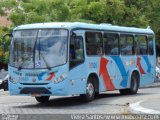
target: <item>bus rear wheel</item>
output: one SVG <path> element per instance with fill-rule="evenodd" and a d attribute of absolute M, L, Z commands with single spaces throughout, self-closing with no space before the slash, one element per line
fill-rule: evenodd
<path fill-rule="evenodd" d="M 35 98 L 38 102 L 43 103 L 48 102 L 50 96 L 37 96 L 39 97 L 35 97 Z"/>
<path fill-rule="evenodd" d="M 138 90 L 139 86 L 139 78 L 138 74 L 134 73 L 133 73 L 131 77 L 131 81 L 130 88 L 128 89 L 123 89 L 119 90 L 120 92 L 120 94 L 125 95 L 127 95 L 136 94 Z"/>
<path fill-rule="evenodd" d="M 81 96 L 85 102 L 89 102 L 93 100 L 94 100 L 95 96 L 95 83 L 93 82 L 94 80 L 90 78 L 87 83 L 86 88 L 86 94 L 81 95 Z"/>

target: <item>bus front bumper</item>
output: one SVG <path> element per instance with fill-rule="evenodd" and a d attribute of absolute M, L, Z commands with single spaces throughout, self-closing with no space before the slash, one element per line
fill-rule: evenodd
<path fill-rule="evenodd" d="M 62 85 L 57 85 L 53 83 L 50 83 L 46 85 L 24 85 L 20 83 L 12 84 L 14 83 L 9 82 L 9 89 L 10 95 L 22 95 L 35 96 L 33 95 L 42 96 L 49 96 L 47 95 L 52 96 L 52 95 L 59 96 L 64 96 L 69 95 L 68 92 L 68 90 L 65 84 L 63 83 L 58 83 Z"/>

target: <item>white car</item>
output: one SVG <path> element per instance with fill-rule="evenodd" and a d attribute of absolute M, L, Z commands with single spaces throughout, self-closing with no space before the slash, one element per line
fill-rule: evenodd
<path fill-rule="evenodd" d="M 8 89 L 8 80 L 9 76 L 7 71 L 1 70 L 0 73 L 0 89 L 4 89 L 2 90 L 7 91 Z"/>

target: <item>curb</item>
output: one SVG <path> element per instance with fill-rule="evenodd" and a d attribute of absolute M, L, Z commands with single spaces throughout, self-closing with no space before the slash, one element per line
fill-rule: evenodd
<path fill-rule="evenodd" d="M 159 111 L 152 109 L 146 108 L 140 105 L 140 103 L 145 102 L 143 101 L 138 101 L 138 102 L 130 104 L 129 108 L 130 106 L 130 111 L 136 114 L 160 114 L 160 111 Z"/>

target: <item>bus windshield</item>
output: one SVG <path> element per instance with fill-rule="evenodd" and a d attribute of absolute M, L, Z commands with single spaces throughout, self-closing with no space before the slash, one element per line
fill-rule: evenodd
<path fill-rule="evenodd" d="M 14 31 L 13 36 L 12 42 L 11 43 L 10 54 L 10 58 L 9 62 L 11 66 L 15 67 L 28 68 L 48 68 L 58 66 L 66 63 L 67 59 L 67 45 L 68 31 L 63 29 L 40 29 L 34 30 L 36 29 L 32 30 L 22 30 Z"/>

